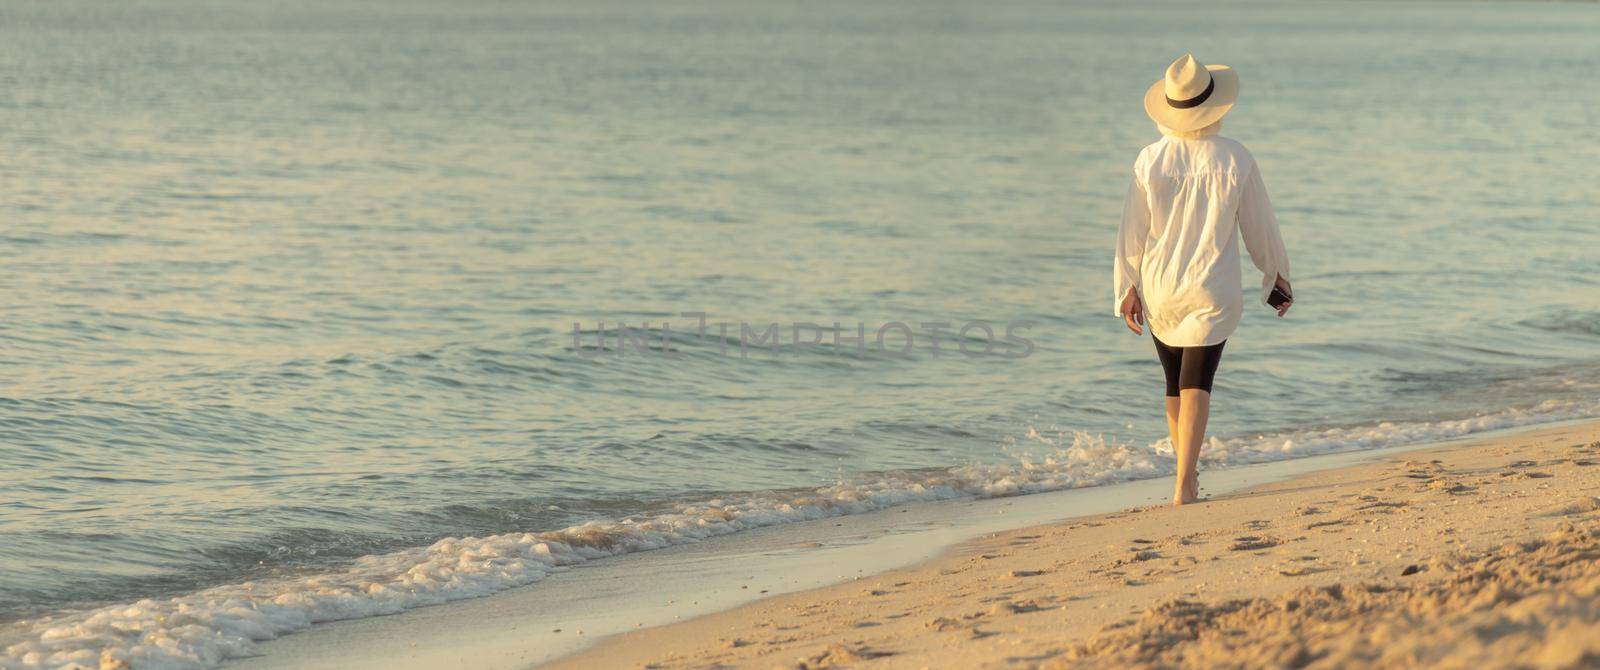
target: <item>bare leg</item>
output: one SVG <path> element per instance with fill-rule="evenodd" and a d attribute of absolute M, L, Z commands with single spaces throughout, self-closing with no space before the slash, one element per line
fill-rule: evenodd
<path fill-rule="evenodd" d="M 1165 412 L 1171 443 L 1181 465 L 1182 460 L 1180 446 L 1179 424 L 1180 410 L 1180 396 L 1164 396 Z M 1176 481 L 1173 500 L 1175 504 L 1181 504 L 1184 488 L 1184 481 L 1180 473 Z"/>
<path fill-rule="evenodd" d="M 1203 389 L 1181 389 L 1179 399 L 1176 426 L 1173 432 L 1176 437 L 1175 446 L 1178 458 L 1174 504 L 1188 504 L 1198 500 L 1198 483 L 1197 466 L 1200 449 L 1204 442 L 1205 431 L 1209 415 L 1210 394 Z"/>
<path fill-rule="evenodd" d="M 1180 412 L 1180 398 L 1175 396 L 1164 396 L 1165 400 L 1165 414 L 1171 442 L 1176 451 L 1179 439 L 1178 432 L 1178 423 Z"/>

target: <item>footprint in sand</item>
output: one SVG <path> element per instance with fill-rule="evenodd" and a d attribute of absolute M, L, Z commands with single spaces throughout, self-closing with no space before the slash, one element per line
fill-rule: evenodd
<path fill-rule="evenodd" d="M 893 655 L 896 652 L 888 651 L 874 650 L 864 646 L 847 647 L 842 645 L 834 644 L 821 653 L 801 661 L 800 668 L 822 668 L 846 666 L 860 663 L 867 660 Z"/>
<path fill-rule="evenodd" d="M 1398 508 L 1408 507 L 1408 503 L 1402 502 L 1380 501 L 1382 500 L 1361 505 L 1356 507 L 1354 511 L 1365 511 L 1387 513 L 1392 513 Z"/>
<path fill-rule="evenodd" d="M 1117 558 L 1110 564 L 1109 568 L 1115 568 L 1132 564 L 1133 563 L 1163 558 L 1163 555 L 1157 551 L 1135 547 L 1130 549 L 1132 555 L 1125 558 Z M 1110 572 L 1121 572 L 1113 570 Z"/>
<path fill-rule="evenodd" d="M 989 615 L 1015 614 L 1020 614 L 1036 612 L 1046 609 L 1039 605 L 1037 601 L 1029 599 L 1020 601 L 1007 601 L 995 604 L 991 609 Z"/>
<path fill-rule="evenodd" d="M 1234 544 L 1230 546 L 1230 550 L 1235 551 L 1249 551 L 1269 548 L 1281 544 L 1280 540 L 1271 537 L 1263 536 L 1243 536 L 1235 538 Z"/>
<path fill-rule="evenodd" d="M 1596 511 L 1600 511 L 1600 498 L 1590 497 L 1588 499 L 1566 504 L 1555 508 L 1541 515 L 1548 517 L 1567 516 L 1584 514 Z"/>
<path fill-rule="evenodd" d="M 1441 479 L 1430 483 L 1427 488 L 1438 491 L 1454 495 L 1458 495 L 1468 493 L 1476 490 L 1474 487 Z"/>

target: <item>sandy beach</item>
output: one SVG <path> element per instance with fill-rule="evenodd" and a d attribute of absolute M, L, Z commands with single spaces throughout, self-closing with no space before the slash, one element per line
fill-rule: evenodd
<path fill-rule="evenodd" d="M 1182 508 L 1151 507 L 1000 533 L 964 544 L 926 563 L 821 589 L 784 595 L 685 622 L 623 634 L 544 668 L 833 667 L 918 668 L 931 667 L 1591 667 L 1600 662 L 1600 448 L 1600 422 L 1584 422 L 1464 441 L 1257 487 Z"/>

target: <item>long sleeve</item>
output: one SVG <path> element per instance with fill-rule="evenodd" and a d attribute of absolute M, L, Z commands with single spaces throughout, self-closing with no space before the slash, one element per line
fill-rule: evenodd
<path fill-rule="evenodd" d="M 1122 317 L 1122 301 L 1130 291 L 1139 291 L 1141 283 L 1141 269 L 1145 247 L 1151 224 L 1146 193 L 1136 176 L 1130 182 L 1116 243 L 1114 266 L 1114 315 Z"/>
<path fill-rule="evenodd" d="M 1265 304 L 1275 283 L 1275 278 L 1281 275 L 1286 281 L 1290 280 L 1290 268 L 1288 255 L 1258 166 L 1253 168 L 1243 185 L 1237 219 L 1241 236 L 1254 266 L 1263 273 L 1260 296 L 1261 302 Z"/>

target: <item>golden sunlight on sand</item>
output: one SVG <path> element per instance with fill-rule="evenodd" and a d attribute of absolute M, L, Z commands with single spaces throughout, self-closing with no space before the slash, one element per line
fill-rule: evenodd
<path fill-rule="evenodd" d="M 1592 667 L 1600 658 L 1600 422 L 1473 440 L 1344 469 L 1327 471 L 1182 508 L 1153 507 L 996 535 L 964 546 L 924 565 L 809 592 L 782 596 L 681 624 L 623 635 L 552 667 L 790 667 L 937 668 L 970 667 L 1381 667 L 1385 668 Z"/>

